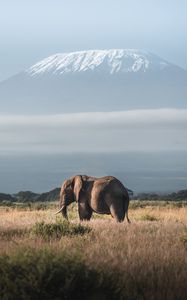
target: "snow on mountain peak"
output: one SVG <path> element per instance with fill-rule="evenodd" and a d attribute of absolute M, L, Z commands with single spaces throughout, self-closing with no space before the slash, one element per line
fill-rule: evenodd
<path fill-rule="evenodd" d="M 166 68 L 171 65 L 166 61 L 162 59 L 157 56 L 146 51 L 133 49 L 113 49 L 109 50 L 96 50 L 80 51 L 68 53 L 59 53 L 48 57 L 41 61 L 40 61 L 28 69 L 27 68 L 26 73 L 33 77 L 38 75 L 53 74 L 59 75 L 67 73 L 86 72 L 94 70 L 99 71 L 103 71 L 109 74 L 114 74 L 119 72 L 124 73 L 133 72 L 137 72 L 158 71 Z"/>

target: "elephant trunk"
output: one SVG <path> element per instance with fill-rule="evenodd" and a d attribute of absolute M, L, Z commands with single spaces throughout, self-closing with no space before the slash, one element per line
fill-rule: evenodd
<path fill-rule="evenodd" d="M 68 220 L 67 211 L 67 206 L 64 206 L 62 209 L 62 216 L 66 219 Z"/>

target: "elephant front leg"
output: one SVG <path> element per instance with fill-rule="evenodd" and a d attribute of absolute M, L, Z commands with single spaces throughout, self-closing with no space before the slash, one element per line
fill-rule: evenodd
<path fill-rule="evenodd" d="M 78 205 L 79 220 L 80 219 L 81 221 L 88 220 L 86 221 L 90 220 L 90 219 L 92 215 L 92 210 L 87 203 L 80 202 Z"/>

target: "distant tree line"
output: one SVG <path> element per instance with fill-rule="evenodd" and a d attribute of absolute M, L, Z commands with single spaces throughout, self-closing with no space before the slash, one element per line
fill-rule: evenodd
<path fill-rule="evenodd" d="M 139 193 L 132 198 L 135 200 L 150 200 L 167 201 L 182 201 L 187 200 L 187 190 L 179 190 L 181 191 L 166 194 L 150 193 Z"/>
<path fill-rule="evenodd" d="M 36 193 L 29 191 L 21 191 L 15 194 L 12 194 L 0 193 L 0 203 L 5 202 L 13 203 L 14 202 L 20 203 L 31 202 L 42 202 L 57 201 L 59 200 L 60 188 L 56 188 L 52 190 L 51 191 L 39 194 L 40 193 Z M 133 195 L 132 191 L 128 190 L 132 200 L 143 200 L 156 201 L 154 200 L 163 201 L 187 201 L 187 190 L 180 190 L 180 191 L 162 195 L 157 193 L 139 193 L 135 195 Z"/>
<path fill-rule="evenodd" d="M 52 190 L 51 191 L 39 194 L 31 192 L 32 191 L 21 191 L 15 194 L 10 194 L 0 193 L 0 202 L 6 201 L 13 202 L 23 203 L 28 202 L 40 202 L 53 201 L 57 201 L 59 200 L 60 188 L 56 188 Z"/>

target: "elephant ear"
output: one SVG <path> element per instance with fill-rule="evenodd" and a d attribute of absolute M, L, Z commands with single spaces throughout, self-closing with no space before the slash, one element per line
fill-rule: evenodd
<path fill-rule="evenodd" d="M 81 176 L 79 175 L 78 175 L 74 177 L 74 192 L 75 198 L 78 203 L 79 200 L 80 192 L 83 186 L 83 181 Z"/>

